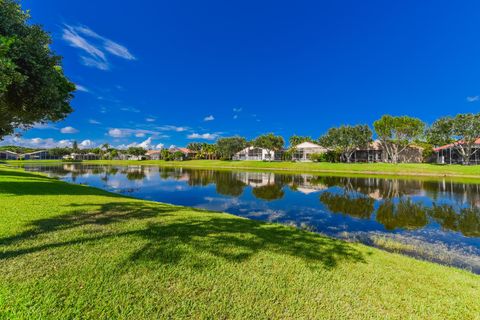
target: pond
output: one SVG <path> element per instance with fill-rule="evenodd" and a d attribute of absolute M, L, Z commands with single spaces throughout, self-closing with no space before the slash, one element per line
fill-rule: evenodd
<path fill-rule="evenodd" d="M 466 268 L 480 274 L 480 184 L 460 183 L 450 179 L 414 179 L 350 176 L 351 177 L 304 174 L 287 174 L 267 172 L 210 170 L 149 166 L 114 166 L 71 164 L 56 165 L 26 165 L 25 170 L 43 172 L 69 182 L 85 184 L 138 198 L 225 212 L 252 219 L 289 224 L 312 231 L 351 241 L 358 241 L 392 251 L 396 251 L 437 262 Z"/>

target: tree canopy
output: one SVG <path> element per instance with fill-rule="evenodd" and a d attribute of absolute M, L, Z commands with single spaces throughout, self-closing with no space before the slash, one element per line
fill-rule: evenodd
<path fill-rule="evenodd" d="M 253 144 L 255 147 L 267 149 L 268 151 L 269 156 L 271 156 L 271 152 L 273 151 L 277 151 L 282 150 L 283 147 L 285 143 L 283 137 L 281 136 L 276 136 L 272 133 L 268 133 L 260 136 L 256 138 L 253 142 Z"/>
<path fill-rule="evenodd" d="M 480 136 L 480 113 L 474 114 L 468 113 L 470 114 L 458 114 L 454 117 L 444 117 L 437 120 L 432 125 L 427 131 L 427 138 L 429 142 L 437 146 L 452 143 L 463 159 L 463 164 L 468 164 L 472 153 L 473 155 L 475 142 Z"/>
<path fill-rule="evenodd" d="M 372 140 L 372 132 L 368 126 L 369 125 L 359 125 L 353 126 L 346 125 L 336 128 L 331 128 L 324 136 L 319 139 L 320 144 L 341 154 L 341 157 L 349 163 L 352 155 L 358 148 L 367 146 Z"/>
<path fill-rule="evenodd" d="M 30 16 L 28 12 L 23 11 L 17 1 L 11 0 L 0 0 L 0 138 L 13 133 L 16 128 L 27 128 L 32 126 L 36 123 L 61 120 L 73 111 L 70 105 L 75 85 L 66 78 L 61 67 L 61 57 L 54 54 L 50 48 L 51 36 L 38 25 L 32 25 L 28 23 Z"/>
<path fill-rule="evenodd" d="M 242 137 L 236 136 L 232 137 L 230 137 L 222 138 L 218 139 L 217 144 L 217 150 L 220 155 L 222 159 L 231 160 L 234 154 L 240 151 L 246 147 L 247 143 L 246 139 Z"/>
<path fill-rule="evenodd" d="M 399 154 L 403 151 L 415 140 L 423 135 L 425 128 L 425 124 L 420 119 L 407 116 L 398 116 L 384 115 L 378 120 L 374 122 L 374 127 L 382 146 L 393 163 L 398 163 Z"/>

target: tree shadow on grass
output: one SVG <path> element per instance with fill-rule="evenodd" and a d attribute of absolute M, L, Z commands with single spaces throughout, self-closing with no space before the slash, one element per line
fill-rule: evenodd
<path fill-rule="evenodd" d="M 27 254 L 80 244 L 102 244 L 104 240 L 125 237 L 130 237 L 134 242 L 137 238 L 142 247 L 131 253 L 124 265 L 153 263 L 154 268 L 157 264 L 174 264 L 191 260 L 192 266 L 201 268 L 220 258 L 230 262 L 241 263 L 259 253 L 272 253 L 300 258 L 314 267 L 333 268 L 343 261 L 364 262 L 363 254 L 350 244 L 293 228 L 276 224 L 270 224 L 234 217 L 226 214 L 206 212 L 202 210 L 137 201 L 120 201 L 100 205 L 96 204 L 71 204 L 72 211 L 65 215 L 33 221 L 28 230 L 16 235 L 0 239 L 0 260 L 10 259 Z M 92 234 L 89 230 L 93 226 L 101 231 Z"/>
<path fill-rule="evenodd" d="M 216 218 L 210 215 L 206 217 L 197 217 L 186 220 L 176 219 L 171 223 L 153 223 L 139 235 L 149 242 L 129 257 L 131 262 L 147 262 L 152 261 L 169 264 L 178 262 L 182 259 L 190 259 L 195 267 L 200 268 L 208 265 L 212 261 L 206 256 L 220 258 L 230 262 L 241 263 L 260 253 L 272 253 L 299 258 L 312 267 L 335 268 L 340 262 L 365 262 L 363 255 L 351 244 L 304 231 L 291 227 L 220 215 Z"/>

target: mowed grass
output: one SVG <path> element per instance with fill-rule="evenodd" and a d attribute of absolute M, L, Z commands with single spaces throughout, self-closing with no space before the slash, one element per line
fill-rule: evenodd
<path fill-rule="evenodd" d="M 69 184 L 32 173 L 0 167 L 0 319 L 65 319 L 80 318 L 103 319 L 161 319 L 363 319 L 367 318 L 412 319 L 478 319 L 480 315 L 480 277 L 468 272 L 385 252 L 359 244 L 351 244 L 282 225 L 257 222 L 222 213 L 209 212 L 123 197 L 85 186 Z"/>
<path fill-rule="evenodd" d="M 405 163 L 401 164 L 381 163 L 329 163 L 325 162 L 317 163 L 285 162 L 243 161 L 198 160 L 180 161 L 147 160 L 143 161 L 126 160 L 96 160 L 92 161 L 85 161 L 82 163 L 95 164 L 128 165 L 140 165 L 179 166 L 197 168 L 212 168 L 219 169 L 223 168 L 286 171 L 300 172 L 302 173 L 311 172 L 342 173 L 358 173 L 388 175 L 423 176 L 452 176 L 480 178 L 480 165 L 473 165 L 469 166 L 459 165 L 442 165 L 422 163 Z M 51 160 L 29 161 L 5 161 L 10 164 L 26 164 L 39 163 L 48 164 L 59 163 L 59 161 Z"/>

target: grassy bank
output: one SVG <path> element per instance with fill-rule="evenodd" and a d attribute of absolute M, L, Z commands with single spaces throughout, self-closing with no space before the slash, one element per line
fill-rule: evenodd
<path fill-rule="evenodd" d="M 480 277 L 468 272 L 417 260 L 356 244 L 347 243 L 289 227 L 252 221 L 226 214 L 209 212 L 128 198 L 81 185 L 73 185 L 27 172 L 0 167 L 0 314 L 0 318 L 154 318 L 360 318 L 387 318 L 472 319 L 480 315 Z"/>
<path fill-rule="evenodd" d="M 239 161 L 201 160 L 182 161 L 178 162 L 174 161 L 150 160 L 142 161 L 118 160 L 97 160 L 95 161 L 84 161 L 84 163 L 99 164 L 134 165 L 146 165 L 177 166 L 197 168 L 222 168 L 268 170 L 302 172 L 361 173 L 366 174 L 428 176 L 444 176 L 480 178 L 480 166 L 475 166 L 422 164 L 400 164 L 378 163 L 310 163 L 288 162 Z M 39 163 L 54 163 L 59 161 L 45 160 L 43 161 L 8 161 L 5 163 L 14 164 Z"/>

